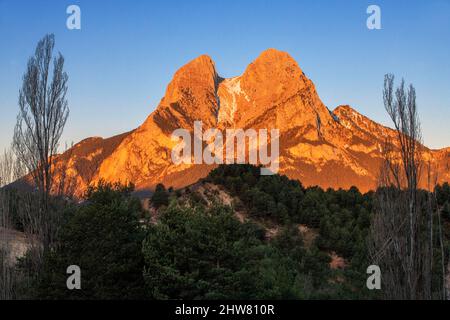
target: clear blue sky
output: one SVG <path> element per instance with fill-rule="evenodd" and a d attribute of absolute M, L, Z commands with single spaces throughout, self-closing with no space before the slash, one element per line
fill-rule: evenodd
<path fill-rule="evenodd" d="M 228 0 L 190 1 L 98 0 L 0 0 L 0 151 L 10 144 L 17 111 L 17 97 L 27 60 L 33 52 L 37 41 L 47 33 L 55 33 L 57 49 L 66 57 L 66 69 L 69 75 L 69 101 L 71 113 L 63 141 L 76 142 L 88 136 L 109 136 L 130 130 L 140 125 L 158 104 L 174 72 L 189 60 L 201 54 L 208 54 L 215 60 L 218 71 L 224 78 L 241 74 L 247 65 L 265 49 L 272 47 L 289 52 L 315 84 L 322 100 L 331 109 L 340 104 L 350 104 L 362 113 L 383 124 L 389 123 L 383 108 L 381 92 L 384 73 L 391 72 L 414 84 L 417 91 L 425 143 L 432 147 L 450 146 L 450 1 L 444 0 L 403 1 L 355 0 L 327 1 L 323 0 L 299 1 Z M 82 30 L 69 31 L 66 27 L 66 7 L 71 4 L 79 4 L 82 14 Z M 379 4 L 382 14 L 382 30 L 367 30 L 366 25 L 366 9 L 369 4 Z"/>

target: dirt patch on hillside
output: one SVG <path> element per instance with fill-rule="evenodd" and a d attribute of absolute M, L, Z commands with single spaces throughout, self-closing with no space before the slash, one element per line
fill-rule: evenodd
<path fill-rule="evenodd" d="M 179 195 L 177 197 L 177 201 L 180 203 L 189 203 L 190 199 L 203 204 L 207 207 L 210 207 L 216 204 L 228 206 L 232 207 L 234 203 L 234 197 L 231 195 L 224 189 L 220 186 L 205 181 L 201 181 L 185 188 L 178 190 Z"/>
<path fill-rule="evenodd" d="M 228 206 L 232 206 L 233 202 L 233 197 L 228 193 L 218 186 L 205 181 L 204 183 L 194 185 L 190 188 L 192 192 L 196 192 L 201 195 L 203 199 L 207 202 L 208 205 L 212 205 L 214 202 L 218 202 L 224 205 Z"/>
<path fill-rule="evenodd" d="M 333 252 L 329 253 L 331 260 L 330 264 L 329 265 L 331 269 L 345 269 L 348 264 L 346 260 L 342 257 L 337 254 L 336 252 L 332 251 Z"/>

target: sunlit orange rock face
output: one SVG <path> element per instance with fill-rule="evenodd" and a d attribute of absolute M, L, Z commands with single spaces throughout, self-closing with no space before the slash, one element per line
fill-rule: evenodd
<path fill-rule="evenodd" d="M 321 101 L 312 82 L 288 53 L 270 49 L 263 52 L 255 61 L 250 64 L 241 76 L 225 79 L 220 77 L 211 58 L 204 55 L 193 60 L 178 70 L 167 88 L 165 95 L 156 109 L 140 127 L 126 134 L 108 139 L 88 139 L 83 142 L 82 153 L 78 145 L 64 155 L 68 175 L 76 177 L 77 193 L 81 194 L 90 183 L 96 183 L 101 179 L 112 182 L 133 182 L 138 190 L 151 189 L 159 182 L 176 188 L 188 185 L 207 175 L 214 165 L 174 165 L 171 160 L 171 151 L 176 142 L 171 140 L 171 133 L 178 128 L 193 130 L 194 121 L 202 120 L 204 130 L 209 128 L 280 129 L 280 173 L 299 180 L 305 185 L 318 185 L 322 187 L 345 188 L 356 186 L 362 191 L 375 189 L 382 156 L 382 149 L 387 137 L 395 138 L 395 131 L 372 121 L 348 106 L 340 106 L 331 111 Z M 432 150 L 425 148 L 424 157 L 432 163 L 432 168 L 437 168 L 438 182 L 449 181 L 450 149 Z"/>

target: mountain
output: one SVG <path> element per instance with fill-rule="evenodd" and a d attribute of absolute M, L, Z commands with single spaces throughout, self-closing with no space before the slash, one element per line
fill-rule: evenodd
<path fill-rule="evenodd" d="M 305 185 L 318 185 L 322 187 L 347 188 L 354 185 L 364 192 L 376 187 L 377 177 L 382 158 L 382 149 L 387 137 L 395 138 L 394 131 L 367 118 L 349 106 L 339 106 L 331 111 L 321 101 L 312 82 L 288 53 L 269 48 L 247 67 L 243 74 L 237 77 L 224 79 L 218 75 L 214 62 L 209 56 L 203 55 L 191 61 L 176 72 L 156 110 L 135 130 L 109 139 L 93 138 L 84 140 L 58 158 L 57 166 L 64 169 L 64 175 L 75 179 L 75 188 L 79 195 L 91 183 L 95 183 L 102 179 L 108 181 L 133 182 L 138 190 L 152 189 L 159 182 L 176 188 L 188 185 L 207 175 L 216 165 L 196 164 L 174 164 L 171 159 L 171 151 L 176 142 L 171 140 L 171 134 L 175 129 L 182 128 L 194 131 L 194 121 L 202 120 L 203 129 L 216 128 L 223 130 L 229 128 L 280 129 L 280 173 L 299 180 Z M 450 181 L 450 149 L 432 150 L 424 147 L 424 160 L 429 161 L 439 182 Z"/>

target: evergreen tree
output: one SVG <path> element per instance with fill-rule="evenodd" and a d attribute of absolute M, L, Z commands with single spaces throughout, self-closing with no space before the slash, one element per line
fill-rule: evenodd
<path fill-rule="evenodd" d="M 161 207 L 162 206 L 167 206 L 169 202 L 169 195 L 164 185 L 162 184 L 158 184 L 155 189 L 155 191 L 151 198 L 152 205 L 157 209 Z"/>
<path fill-rule="evenodd" d="M 89 189 L 86 202 L 77 208 L 61 232 L 58 247 L 46 255 L 44 261 L 44 268 L 36 288 L 36 297 L 46 299 L 139 299 L 144 298 L 144 284 L 142 275 L 143 265 L 143 258 L 141 250 L 141 244 L 145 236 L 143 230 L 139 224 L 139 218 L 142 212 L 139 200 L 130 196 L 133 188 L 129 186 L 112 185 L 101 182 L 97 187 Z M 81 270 L 81 284 L 82 290 L 68 290 L 66 286 L 67 275 L 66 270 L 69 265 L 78 265 Z"/>

